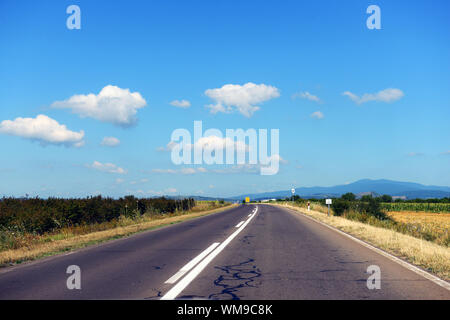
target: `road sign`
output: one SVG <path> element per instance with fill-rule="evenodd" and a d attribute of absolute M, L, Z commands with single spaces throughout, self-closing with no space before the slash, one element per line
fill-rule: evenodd
<path fill-rule="evenodd" d="M 332 199 L 326 199 L 326 203 L 328 206 L 328 216 L 330 216 L 330 206 L 332 203 Z"/>
<path fill-rule="evenodd" d="M 246 197 L 245 200 L 246 203 L 249 203 L 250 202 L 250 198 L 248 197 Z"/>
<path fill-rule="evenodd" d="M 293 194 L 295 194 L 295 189 L 293 187 L 291 190 L 292 195 Z"/>

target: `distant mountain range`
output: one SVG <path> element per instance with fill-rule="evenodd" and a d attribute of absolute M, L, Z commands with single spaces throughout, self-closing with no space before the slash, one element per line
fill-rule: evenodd
<path fill-rule="evenodd" d="M 450 187 L 446 186 L 429 186 L 416 183 L 394 181 L 383 179 L 378 180 L 364 179 L 352 183 L 327 187 L 307 187 L 295 188 L 295 194 L 305 198 L 315 198 L 338 197 L 347 192 L 351 192 L 358 196 L 371 193 L 375 196 L 387 194 L 392 196 L 403 197 L 407 199 L 424 198 L 439 198 L 450 197 Z M 291 189 L 280 191 L 248 194 L 228 198 L 231 200 L 240 200 L 248 196 L 252 200 L 260 200 L 262 199 L 287 197 L 291 196 Z"/>

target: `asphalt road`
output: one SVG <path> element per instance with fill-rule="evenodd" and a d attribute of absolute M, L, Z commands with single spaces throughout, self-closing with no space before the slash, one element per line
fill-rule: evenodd
<path fill-rule="evenodd" d="M 246 205 L 222 212 L 87 248 L 68 254 L 47 258 L 39 261 L 0 270 L 0 299 L 233 299 L 450 299 L 450 291 L 387 258 L 336 232 L 303 216 L 286 209 L 265 205 Z M 66 283 L 69 276 L 65 271 L 69 265 L 78 265 L 81 271 L 81 289 L 68 290 Z M 367 268 L 372 265 L 379 266 L 381 273 L 381 288 L 369 290 L 367 286 Z"/>

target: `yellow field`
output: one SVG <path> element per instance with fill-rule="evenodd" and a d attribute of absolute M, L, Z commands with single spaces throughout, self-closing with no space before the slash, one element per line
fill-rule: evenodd
<path fill-rule="evenodd" d="M 442 237 L 448 234 L 450 229 L 450 213 L 433 213 L 427 212 L 405 211 L 395 211 L 393 212 L 387 212 L 386 214 L 396 221 L 408 224 L 412 226 L 412 227 L 421 228 L 422 231 L 438 234 Z"/>

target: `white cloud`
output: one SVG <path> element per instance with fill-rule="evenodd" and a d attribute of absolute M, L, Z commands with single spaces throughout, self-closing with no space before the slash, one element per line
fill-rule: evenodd
<path fill-rule="evenodd" d="M 38 141 L 43 145 L 52 144 L 79 147 L 84 145 L 83 136 L 84 138 L 84 131 L 75 132 L 68 130 L 66 126 L 58 123 L 57 121 L 45 115 L 40 114 L 35 118 L 21 118 L 19 117 L 14 120 L 5 120 L 0 123 L 0 133 L 11 135 Z"/>
<path fill-rule="evenodd" d="M 411 152 L 407 154 L 407 156 L 412 157 L 423 156 L 424 154 L 425 153 L 417 152 Z"/>
<path fill-rule="evenodd" d="M 317 112 L 313 112 L 311 115 L 312 118 L 320 119 L 324 118 L 324 114 L 320 111 L 315 111 Z"/>
<path fill-rule="evenodd" d="M 192 168 L 183 168 L 180 170 L 182 174 L 195 174 L 197 172 L 196 169 Z"/>
<path fill-rule="evenodd" d="M 116 184 L 120 184 L 124 182 L 124 179 L 119 178 L 118 177 L 115 181 Z"/>
<path fill-rule="evenodd" d="M 159 173 L 169 173 L 173 174 L 177 173 L 177 171 L 172 169 L 152 169 L 152 172 Z"/>
<path fill-rule="evenodd" d="M 172 194 L 177 192 L 178 190 L 175 188 L 168 188 L 161 191 L 155 190 L 148 190 L 147 192 L 141 191 L 143 190 L 138 190 L 137 192 L 150 195 L 157 196 L 161 196 L 166 195 L 172 193 Z M 127 192 L 132 193 L 134 192 L 130 191 L 126 190 L 128 191 Z"/>
<path fill-rule="evenodd" d="M 114 147 L 119 145 L 120 144 L 120 140 L 114 137 L 104 137 L 101 143 L 102 146 Z"/>
<path fill-rule="evenodd" d="M 103 163 L 96 161 L 94 161 L 91 165 L 87 165 L 87 167 L 100 171 L 104 172 L 121 174 L 125 174 L 126 172 L 127 171 L 120 167 L 119 167 L 114 164 L 110 163 Z"/>
<path fill-rule="evenodd" d="M 238 165 L 228 166 L 220 169 L 216 169 L 212 170 L 212 172 L 222 174 L 237 174 L 248 173 L 252 173 L 257 174 L 255 173 L 260 173 L 260 166 L 255 164 L 242 164 Z"/>
<path fill-rule="evenodd" d="M 251 117 L 255 111 L 259 110 L 258 104 L 280 96 L 279 90 L 275 87 L 263 84 L 258 85 L 250 82 L 243 85 L 228 84 L 221 87 L 222 88 L 209 89 L 205 91 L 205 95 L 214 100 L 215 104 L 206 106 L 211 109 L 211 113 L 216 113 L 220 112 L 229 113 L 236 109 L 243 115 L 247 117 Z"/>
<path fill-rule="evenodd" d="M 133 185 L 141 183 L 145 183 L 149 181 L 148 179 L 144 178 L 145 179 L 141 179 L 137 181 L 130 181 L 130 184 Z"/>
<path fill-rule="evenodd" d="M 450 155 L 450 150 L 447 151 L 443 152 L 442 151 L 441 155 Z"/>
<path fill-rule="evenodd" d="M 73 113 L 77 114 L 83 118 L 87 117 L 125 127 L 131 126 L 135 124 L 137 120 L 137 110 L 146 106 L 146 101 L 139 92 L 132 92 L 128 89 L 124 89 L 111 85 L 107 85 L 102 89 L 98 95 L 91 93 L 87 95 L 74 95 L 67 100 L 54 102 L 50 107 L 61 109 L 71 109 Z"/>
<path fill-rule="evenodd" d="M 198 167 L 200 168 L 182 168 L 177 170 L 171 169 L 152 169 L 152 172 L 156 173 L 171 174 L 180 174 L 189 175 L 199 173 L 204 173 L 208 171 L 208 170 L 202 167 Z"/>
<path fill-rule="evenodd" d="M 293 97 L 298 97 L 312 101 L 317 102 L 321 102 L 321 99 L 318 97 L 314 95 L 313 95 L 306 91 L 307 92 L 302 92 L 294 94 Z"/>
<path fill-rule="evenodd" d="M 182 100 L 173 100 L 173 101 L 169 103 L 173 106 L 181 108 L 188 108 L 192 105 L 191 104 L 188 100 L 184 100 L 184 99 Z"/>
<path fill-rule="evenodd" d="M 226 148 L 227 145 L 233 146 L 235 151 L 240 151 L 247 152 L 251 149 L 248 145 L 241 141 L 234 141 L 233 139 L 225 137 L 225 138 L 220 137 L 213 135 L 210 136 L 202 137 L 193 144 L 186 144 L 185 147 L 188 151 L 194 149 L 211 151 Z M 159 151 L 170 151 L 176 146 L 180 144 L 171 140 L 165 147 L 160 147 L 156 149 Z"/>
<path fill-rule="evenodd" d="M 269 157 L 267 158 L 269 158 L 269 162 L 276 161 L 277 161 L 282 164 L 286 164 L 289 162 L 283 158 L 280 155 L 276 154 L 275 154 Z"/>
<path fill-rule="evenodd" d="M 171 141 L 165 146 L 167 147 L 161 147 L 157 148 L 157 151 L 170 151 L 177 145 L 179 144 L 173 141 Z"/>
<path fill-rule="evenodd" d="M 206 150 L 210 151 L 220 149 L 226 148 L 227 145 L 234 146 L 235 151 L 241 151 L 245 152 L 249 151 L 249 146 L 241 141 L 235 141 L 232 139 L 227 137 L 223 138 L 216 136 L 212 135 L 210 136 L 202 137 L 195 142 L 193 146 L 195 149 Z M 192 148 L 192 145 L 186 146 Z"/>
<path fill-rule="evenodd" d="M 388 103 L 393 102 L 400 99 L 404 96 L 404 93 L 399 89 L 392 88 L 388 88 L 380 91 L 378 93 L 372 94 L 365 93 L 360 97 L 348 91 L 344 92 L 343 95 L 347 96 L 353 101 L 358 104 L 367 103 L 365 102 L 373 101 L 384 102 Z"/>
<path fill-rule="evenodd" d="M 260 163 L 257 164 L 241 164 L 230 166 L 226 166 L 222 168 L 216 169 L 211 170 L 211 172 L 221 174 L 261 174 L 261 168 L 267 168 L 267 166 Z M 289 162 L 277 154 L 268 157 L 267 158 L 268 163 L 272 163 L 278 161 L 278 163 L 285 165 Z"/>

